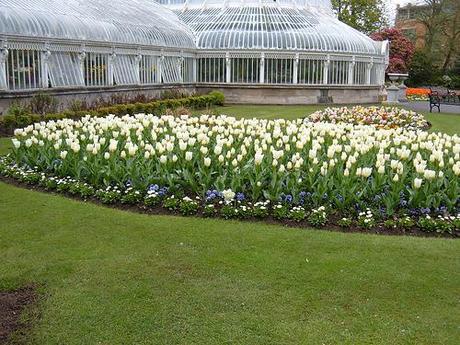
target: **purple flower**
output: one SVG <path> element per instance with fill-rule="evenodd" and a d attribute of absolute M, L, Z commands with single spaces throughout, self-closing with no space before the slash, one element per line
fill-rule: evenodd
<path fill-rule="evenodd" d="M 293 199 L 292 195 L 289 194 L 284 196 L 284 201 L 288 203 L 292 203 Z"/>
<path fill-rule="evenodd" d="M 155 185 L 150 185 L 148 190 L 150 191 L 157 192 L 158 192 L 160 188 L 159 187 L 156 183 Z"/>
<path fill-rule="evenodd" d="M 165 196 L 168 192 L 169 191 L 168 187 L 163 187 L 161 188 L 160 188 L 158 193 L 160 197 L 161 196 Z"/>
<path fill-rule="evenodd" d="M 244 193 L 240 193 L 242 192 L 236 194 L 236 200 L 239 201 L 240 201 L 240 202 L 245 200 L 245 196 Z"/>

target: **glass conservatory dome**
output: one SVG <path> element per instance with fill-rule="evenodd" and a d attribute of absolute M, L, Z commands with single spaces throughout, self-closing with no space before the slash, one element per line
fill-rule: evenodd
<path fill-rule="evenodd" d="M 163 4 L 174 10 L 179 16 L 192 30 L 197 36 L 197 46 L 201 49 L 240 49 L 287 50 L 330 52 L 381 55 L 381 43 L 373 41 L 367 36 L 339 21 L 333 14 L 330 0 L 226 0 L 222 1 L 214 0 L 158 0 Z"/>
<path fill-rule="evenodd" d="M 104 42 L 162 46 L 168 47 L 195 48 L 193 35 L 189 31 L 177 18 L 173 13 L 150 0 L 110 0 L 106 1 L 96 0 L 1 0 L 0 5 L 0 35 L 17 35 L 23 37 L 66 39 Z"/>

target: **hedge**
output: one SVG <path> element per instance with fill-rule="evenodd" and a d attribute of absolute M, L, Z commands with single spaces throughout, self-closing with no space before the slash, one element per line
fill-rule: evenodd
<path fill-rule="evenodd" d="M 159 115 L 163 114 L 168 109 L 176 109 L 180 107 L 184 107 L 194 109 L 200 109 L 215 105 L 223 105 L 225 100 L 224 95 L 220 92 L 214 91 L 206 95 L 200 96 L 193 96 L 176 99 L 159 100 L 147 103 L 123 104 L 100 108 L 95 110 L 75 111 L 68 110 L 60 113 L 41 115 L 24 113 L 12 115 L 6 115 L 0 116 L 0 131 L 9 133 L 16 128 L 26 127 L 31 124 L 42 121 L 57 120 L 66 118 L 77 119 L 88 115 L 92 116 L 103 117 L 112 114 L 117 116 L 132 115 L 138 113 L 145 113 Z"/>

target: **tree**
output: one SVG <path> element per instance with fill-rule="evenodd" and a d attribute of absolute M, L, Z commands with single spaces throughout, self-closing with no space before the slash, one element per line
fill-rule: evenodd
<path fill-rule="evenodd" d="M 436 84 L 436 80 L 440 78 L 440 73 L 438 69 L 433 64 L 429 56 L 422 50 L 415 51 L 415 53 L 411 62 L 409 72 L 409 78 L 406 85 L 413 86 L 424 86 Z"/>
<path fill-rule="evenodd" d="M 425 44 L 424 51 L 433 61 L 437 61 L 437 64 L 444 74 L 455 61 L 456 57 L 460 54 L 460 1 L 456 0 L 424 0 L 423 5 L 417 15 L 417 19 L 424 24 L 426 31 Z"/>
<path fill-rule="evenodd" d="M 386 6 L 384 0 L 332 0 L 332 5 L 334 10 L 338 16 L 339 20 L 364 33 L 369 34 L 388 26 L 388 18 Z"/>
<path fill-rule="evenodd" d="M 393 73 L 408 73 L 410 65 L 415 49 L 414 45 L 399 29 L 393 28 L 388 29 L 384 29 L 375 33 L 371 35 L 371 38 L 377 41 L 389 40 L 390 44 L 389 61 L 389 65 L 386 72 Z"/>

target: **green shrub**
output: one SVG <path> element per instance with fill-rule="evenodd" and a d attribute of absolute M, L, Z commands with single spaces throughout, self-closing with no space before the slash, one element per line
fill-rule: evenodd
<path fill-rule="evenodd" d="M 220 105 L 220 106 L 224 105 L 225 99 L 225 97 L 223 93 L 219 91 L 213 91 L 208 95 L 214 98 L 213 104 L 216 105 Z"/>
<path fill-rule="evenodd" d="M 57 112 L 58 106 L 58 101 L 53 97 L 47 94 L 41 93 L 37 93 L 39 94 L 34 95 L 30 101 L 30 109 L 32 113 L 36 114 L 45 115 L 45 114 Z"/>
<path fill-rule="evenodd" d="M 10 107 L 6 115 L 0 117 L 0 130 L 2 129 L 11 132 L 13 129 L 25 127 L 33 123 L 42 121 L 57 120 L 67 118 L 78 119 L 87 115 L 101 117 L 107 116 L 111 114 L 118 116 L 122 116 L 128 114 L 132 115 L 138 113 L 150 113 L 156 115 L 163 115 L 167 109 L 175 110 L 179 108 L 191 108 L 196 109 L 205 108 L 214 105 L 222 105 L 225 99 L 223 93 L 215 91 L 203 96 L 192 96 L 184 98 L 153 101 L 148 103 L 118 104 L 107 106 L 93 110 L 73 110 L 71 109 L 57 114 L 52 106 L 54 101 L 45 95 L 37 95 L 34 104 L 33 109 L 42 111 L 46 109 L 54 110 L 49 112 L 44 115 L 40 112 L 32 112 L 29 108 L 14 102 Z M 79 107 L 72 107 L 75 109 Z"/>

